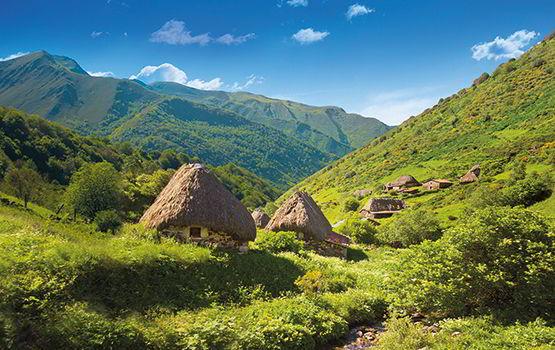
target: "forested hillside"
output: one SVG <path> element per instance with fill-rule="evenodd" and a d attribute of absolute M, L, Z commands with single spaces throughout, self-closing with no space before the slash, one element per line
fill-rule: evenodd
<path fill-rule="evenodd" d="M 403 175 L 412 175 L 422 182 L 435 178 L 447 178 L 457 183 L 459 177 L 475 164 L 480 164 L 482 171 L 481 185 L 456 186 L 444 191 L 430 191 L 412 195 L 402 195 L 411 206 L 437 210 L 443 218 L 461 216 L 465 204 L 477 204 L 485 197 L 490 196 L 494 201 L 502 188 L 509 191 L 507 182 L 516 170 L 524 168 L 529 177 L 538 178 L 533 172 L 553 175 L 555 159 L 555 39 L 546 39 L 519 58 L 500 65 L 491 75 L 485 73 L 470 86 L 447 98 L 440 100 L 436 105 L 417 116 L 409 119 L 398 127 L 329 166 L 295 187 L 309 191 L 324 205 L 324 211 L 332 221 L 336 221 L 350 214 L 344 210 L 344 203 L 353 200 L 353 191 L 361 189 L 373 190 L 372 196 L 382 196 L 383 185 Z M 555 217 L 553 199 L 539 205 L 539 209 Z M 478 195 L 481 190 L 490 194 Z"/>
<path fill-rule="evenodd" d="M 27 183 L 30 200 L 53 208 L 60 204 L 60 195 L 68 184 L 72 175 L 78 171 L 86 164 L 93 163 L 108 162 L 123 176 L 126 190 L 124 204 L 127 211 L 135 211 L 135 216 L 141 214 L 145 206 L 150 204 L 172 175 L 174 170 L 184 163 L 201 160 L 197 158 L 190 158 L 186 154 L 168 150 L 161 152 L 153 151 L 148 153 L 137 149 L 126 143 L 111 143 L 105 138 L 85 137 L 36 115 L 29 115 L 17 110 L 0 106 L 0 179 L 18 169 L 26 169 L 26 174 L 35 173 L 34 177 L 27 179 Z M 233 164 L 228 164 L 214 168 L 215 173 L 235 195 L 249 208 L 253 209 L 275 199 L 278 195 L 277 190 L 270 184 L 247 170 Z M 17 196 L 17 189 L 5 181 L 0 183 L 0 189 Z"/>
<path fill-rule="evenodd" d="M 67 57 L 51 55 L 44 51 L 0 62 L 0 105 L 12 106 L 58 122 L 83 134 L 101 135 L 120 141 L 128 141 L 147 151 L 173 149 L 193 157 L 198 157 L 208 164 L 219 166 L 231 162 L 243 167 L 285 189 L 337 158 L 386 131 L 389 127 L 377 120 L 347 113 L 336 107 L 314 107 L 243 93 L 207 92 L 175 84 L 160 83 L 150 87 L 139 81 L 89 76 L 75 61 Z"/>

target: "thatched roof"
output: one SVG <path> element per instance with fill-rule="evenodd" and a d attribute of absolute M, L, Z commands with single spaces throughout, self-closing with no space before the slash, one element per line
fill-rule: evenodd
<path fill-rule="evenodd" d="M 242 241 L 254 240 L 256 236 L 256 229 L 254 221 L 249 212 L 237 198 L 223 186 L 214 174 L 200 164 L 188 164 L 181 167 L 173 176 L 167 185 L 158 196 L 150 208 L 145 212 L 140 221 L 144 223 L 147 227 L 162 230 L 171 226 L 176 227 L 199 226 L 206 227 L 214 231 L 227 233 L 237 240 Z"/>
<path fill-rule="evenodd" d="M 253 211 L 251 215 L 255 222 L 257 228 L 265 228 L 268 223 L 269 223 L 270 219 L 270 217 L 264 212 L 259 208 L 258 208 Z"/>
<path fill-rule="evenodd" d="M 326 241 L 335 244 L 345 246 L 349 245 L 351 242 L 351 238 L 348 237 L 344 235 L 337 233 L 333 231 L 330 231 L 326 237 Z"/>
<path fill-rule="evenodd" d="M 469 183 L 474 182 L 478 180 L 481 172 L 480 165 L 476 164 L 464 175 L 458 180 L 462 183 Z"/>
<path fill-rule="evenodd" d="M 291 197 L 286 200 L 276 212 L 268 224 L 266 229 L 273 231 L 293 231 L 303 233 L 306 240 L 307 239 L 320 241 L 324 240 L 332 229 L 330 224 L 316 203 L 308 193 L 304 192 L 295 192 Z"/>
<path fill-rule="evenodd" d="M 422 185 L 412 176 L 410 175 L 404 175 L 402 176 L 401 176 L 395 181 L 387 184 L 386 187 L 414 187 Z"/>
<path fill-rule="evenodd" d="M 407 207 L 403 200 L 391 198 L 371 198 L 367 203 L 361 210 L 360 212 L 367 212 L 371 213 L 378 212 L 392 212 L 399 211 Z"/>

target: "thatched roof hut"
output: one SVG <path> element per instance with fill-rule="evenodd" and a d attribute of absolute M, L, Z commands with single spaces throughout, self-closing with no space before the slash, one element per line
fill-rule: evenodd
<path fill-rule="evenodd" d="M 360 214 L 366 217 L 373 218 L 379 218 L 386 217 L 390 216 L 399 211 L 406 208 L 406 204 L 403 200 L 391 198 L 371 198 L 367 203 L 360 211 Z"/>
<path fill-rule="evenodd" d="M 480 165 L 476 164 L 464 175 L 459 179 L 460 183 L 469 183 L 473 182 L 478 181 L 481 172 Z"/>
<path fill-rule="evenodd" d="M 292 231 L 303 234 L 305 240 L 323 241 L 331 231 L 332 227 L 314 200 L 308 193 L 299 191 L 294 193 L 291 197 L 286 200 L 276 212 L 266 227 L 266 229 L 273 231 Z"/>
<path fill-rule="evenodd" d="M 438 189 L 450 187 L 453 183 L 447 179 L 433 179 L 429 181 L 428 181 L 422 185 L 425 189 L 429 190 L 433 190 Z"/>
<path fill-rule="evenodd" d="M 270 217 L 264 212 L 263 212 L 261 208 L 258 208 L 253 211 L 251 215 L 255 222 L 257 228 L 265 228 L 268 223 L 269 223 L 270 219 Z"/>
<path fill-rule="evenodd" d="M 421 183 L 416 180 L 413 176 L 409 175 L 404 175 L 399 177 L 396 181 L 389 183 L 385 185 L 386 189 L 387 190 L 405 188 L 416 187 L 421 185 Z"/>
<path fill-rule="evenodd" d="M 167 185 L 158 196 L 150 208 L 145 212 L 140 221 L 150 228 L 161 230 L 172 227 L 180 227 L 201 226 L 213 231 L 227 234 L 237 241 L 245 241 L 254 240 L 256 236 L 256 227 L 253 219 L 248 211 L 238 199 L 233 196 L 216 177 L 214 174 L 200 164 L 188 164 L 181 167 L 173 176 Z"/>

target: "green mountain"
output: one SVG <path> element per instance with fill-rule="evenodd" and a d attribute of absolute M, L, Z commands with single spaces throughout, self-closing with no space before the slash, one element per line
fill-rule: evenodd
<path fill-rule="evenodd" d="M 161 169 L 176 168 L 183 162 L 195 161 L 182 156 L 172 157 L 177 159 L 168 162 L 168 156 L 157 152 L 148 154 L 123 144 L 114 144 L 103 138 L 83 136 L 73 131 L 35 115 L 29 115 L 15 109 L 0 106 L 0 179 L 2 179 L 7 170 L 19 161 L 29 161 L 47 183 L 56 184 L 56 191 L 63 190 L 63 186 L 67 185 L 72 174 L 85 164 L 105 161 L 111 163 L 132 184 L 144 174 L 150 175 Z M 228 164 L 212 168 L 217 176 L 231 192 L 247 206 L 254 209 L 276 199 L 279 193 L 271 184 L 245 169 L 233 164 Z"/>
<path fill-rule="evenodd" d="M 156 84 L 150 87 L 138 81 L 90 76 L 72 59 L 40 51 L 8 61 L 0 62 L 0 104 L 18 108 L 30 113 L 35 113 L 85 134 L 101 135 L 120 141 L 128 141 L 147 150 L 175 149 L 213 165 L 218 166 L 232 162 L 285 188 L 320 169 L 334 159 L 352 150 L 366 141 L 386 131 L 389 127 L 377 120 L 347 113 L 336 107 L 314 107 L 243 93 L 208 92 L 190 88 L 177 84 Z M 234 103 L 223 103 L 228 98 Z"/>
<path fill-rule="evenodd" d="M 283 131 L 289 135 L 299 137 L 320 149 L 335 154 L 344 154 L 367 143 L 369 138 L 373 138 L 382 134 L 391 128 L 378 120 L 373 118 L 368 118 L 355 114 L 346 113 L 343 109 L 331 106 L 316 107 L 285 100 L 274 99 L 246 92 L 203 91 L 172 82 L 158 82 L 151 85 L 154 90 L 169 95 L 175 95 L 206 104 L 231 110 L 248 119 Z"/>
<path fill-rule="evenodd" d="M 373 190 L 372 196 L 380 196 L 380 186 L 403 175 L 411 175 L 422 181 L 434 178 L 448 178 L 457 183 L 451 188 L 443 191 L 422 193 L 404 196 L 410 206 L 416 207 L 420 206 L 435 210 L 444 218 L 461 216 L 464 204 L 473 205 L 472 192 L 479 184 L 459 185 L 457 179 L 475 164 L 480 163 L 482 170 L 481 184 L 497 189 L 502 188 L 504 180 L 510 179 L 514 166 L 523 163 L 526 167 L 527 172 L 553 173 L 555 160 L 555 39 L 547 39 L 516 60 L 512 60 L 499 66 L 491 76 L 484 74 L 469 87 L 448 98 L 440 100 L 438 104 L 419 115 L 411 118 L 387 133 L 315 174 L 295 187 L 310 191 L 318 202 L 323 204 L 326 215 L 334 222 L 348 215 L 344 208 L 345 201 L 352 198 L 353 191 L 361 189 Z M 544 204 L 544 210 L 555 217 L 555 205 L 551 199 Z"/>

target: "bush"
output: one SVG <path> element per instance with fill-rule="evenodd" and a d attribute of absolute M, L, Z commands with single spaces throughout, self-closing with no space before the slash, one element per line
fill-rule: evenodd
<path fill-rule="evenodd" d="M 403 253 L 400 257 L 401 263 L 392 279 L 395 304 L 404 308 L 415 309 L 438 316 L 456 316 L 494 312 L 508 312 L 504 316 L 512 318 L 534 318 L 538 316 L 552 318 L 555 310 L 552 300 L 552 294 L 555 289 L 555 250 L 553 236 L 545 220 L 532 212 L 524 209 L 500 207 L 489 207 L 477 211 L 455 226 L 448 230 L 442 238 L 436 242 L 426 242 Z"/>
<path fill-rule="evenodd" d="M 377 236 L 380 241 L 387 244 L 398 247 L 406 247 L 423 242 L 425 240 L 435 240 L 442 236 L 442 229 L 439 221 L 432 212 L 424 210 L 411 210 L 404 213 L 398 214 L 399 216 L 389 223 L 380 227 L 379 232 Z"/>
<path fill-rule="evenodd" d="M 353 218 L 354 219 L 349 219 L 342 225 L 338 229 L 339 232 L 343 234 L 352 238 L 355 243 L 366 244 L 370 244 L 375 242 L 375 237 L 377 233 L 377 229 L 370 221 Z"/>
<path fill-rule="evenodd" d="M 355 211 L 358 209 L 359 205 L 359 201 L 357 199 L 350 197 L 352 198 L 347 199 L 344 204 L 344 211 L 346 212 L 350 212 Z"/>
<path fill-rule="evenodd" d="M 98 230 L 102 232 L 106 232 L 110 231 L 110 232 L 114 233 L 120 229 L 123 223 L 120 217 L 116 211 L 112 210 L 102 211 L 97 213 L 95 217 L 94 222 Z"/>
<path fill-rule="evenodd" d="M 304 243 L 297 239 L 297 234 L 294 232 L 285 231 L 279 232 L 272 232 L 263 230 L 259 230 L 254 244 L 255 249 L 266 251 L 271 253 L 290 252 L 299 253 L 304 246 Z"/>
<path fill-rule="evenodd" d="M 513 185 L 503 189 L 500 198 L 500 205 L 516 206 L 521 205 L 527 207 L 550 197 L 552 193 L 552 182 L 548 175 L 540 176 L 533 174 L 524 179 L 516 181 Z"/>

